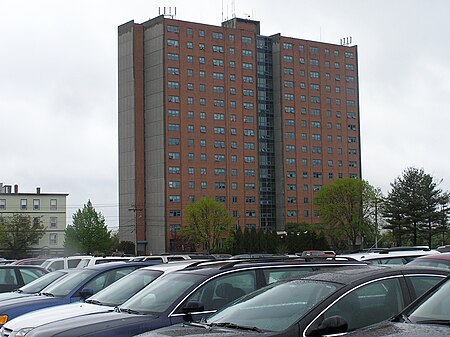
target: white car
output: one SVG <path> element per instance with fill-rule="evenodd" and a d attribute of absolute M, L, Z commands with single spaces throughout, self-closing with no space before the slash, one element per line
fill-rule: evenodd
<path fill-rule="evenodd" d="M 129 298 L 144 288 L 155 279 L 165 274 L 186 268 L 190 265 L 198 263 L 200 260 L 184 260 L 186 261 L 173 262 L 151 266 L 141 268 L 125 276 L 83 302 L 74 303 L 51 307 L 34 311 L 28 313 L 17 317 L 6 323 L 0 330 L 0 336 L 4 337 L 9 336 L 25 337 L 28 332 L 37 327 L 45 324 L 64 319 L 88 314 L 113 311 L 115 307 L 121 304 Z"/>
<path fill-rule="evenodd" d="M 82 259 L 86 258 L 90 258 L 92 256 L 71 256 L 67 257 L 63 257 L 53 258 L 48 259 L 40 265 L 50 271 L 53 271 L 62 269 L 77 268 L 78 265 Z"/>
<path fill-rule="evenodd" d="M 439 252 L 435 250 L 432 250 L 427 247 L 394 247 L 387 249 L 381 249 L 378 251 L 372 251 L 358 253 L 337 255 L 335 259 L 344 258 L 350 260 L 362 261 L 371 264 L 403 265 L 413 260 L 418 257 L 426 255 L 435 254 L 439 254 Z"/>
<path fill-rule="evenodd" d="M 76 268 L 84 268 L 86 267 L 95 265 L 100 264 L 112 262 L 121 262 L 119 261 L 125 262 L 130 260 L 130 257 L 109 256 L 86 256 L 88 257 L 83 257 L 78 264 Z"/>

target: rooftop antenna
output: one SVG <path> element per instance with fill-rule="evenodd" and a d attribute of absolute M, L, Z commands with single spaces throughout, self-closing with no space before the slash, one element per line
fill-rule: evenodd
<path fill-rule="evenodd" d="M 352 38 L 350 35 L 349 37 L 345 37 L 340 39 L 340 44 L 343 46 L 350 46 L 352 43 Z"/>
<path fill-rule="evenodd" d="M 166 12 L 166 8 L 164 5 L 162 16 L 163 14 L 165 18 L 166 17 L 173 19 L 176 18 L 176 7 L 174 7 L 174 12 L 172 15 L 172 7 L 168 7 Z M 161 15 L 161 7 L 158 7 L 158 14 Z"/>
<path fill-rule="evenodd" d="M 236 18 L 235 5 L 235 1 L 233 0 L 232 1 L 232 18 Z"/>

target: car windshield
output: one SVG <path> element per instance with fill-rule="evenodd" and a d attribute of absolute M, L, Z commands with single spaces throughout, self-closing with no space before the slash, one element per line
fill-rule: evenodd
<path fill-rule="evenodd" d="M 404 313 L 412 323 L 429 323 L 435 321 L 437 322 L 442 321 L 448 325 L 450 320 L 450 277 L 445 282 L 440 284 L 434 291 L 427 296 L 422 298 L 406 312 Z"/>
<path fill-rule="evenodd" d="M 54 283 L 43 289 L 42 293 L 48 294 L 57 297 L 63 297 L 67 295 L 77 287 L 85 280 L 96 272 L 92 270 L 83 270 L 85 269 L 79 271 L 71 273 L 66 277 L 61 280 Z"/>
<path fill-rule="evenodd" d="M 19 289 L 19 292 L 29 294 L 37 293 L 39 292 L 56 280 L 66 275 L 67 275 L 67 273 L 63 271 L 55 271 L 44 275 L 24 286 Z"/>
<path fill-rule="evenodd" d="M 163 272 L 154 270 L 137 270 L 120 279 L 91 297 L 85 302 L 87 302 L 109 306 L 117 306 L 121 304 L 146 286 L 164 273 Z"/>
<path fill-rule="evenodd" d="M 125 302 L 119 307 L 120 311 L 130 311 L 146 314 L 150 314 L 154 313 L 159 314 L 165 312 L 181 295 L 204 279 L 204 275 L 188 274 L 170 273 L 159 278 Z"/>
<path fill-rule="evenodd" d="M 309 310 L 326 297 L 337 290 L 339 286 L 335 284 L 315 281 L 301 280 L 295 280 L 287 282 L 276 283 L 247 295 L 238 300 L 231 305 L 214 314 L 207 319 L 208 324 L 221 326 L 219 325 L 249 327 L 264 331 L 281 331 L 286 329 L 293 324 Z"/>

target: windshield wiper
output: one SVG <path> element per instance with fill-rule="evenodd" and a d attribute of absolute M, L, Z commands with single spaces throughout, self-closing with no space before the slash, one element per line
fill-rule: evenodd
<path fill-rule="evenodd" d="M 53 297 L 55 296 L 51 293 L 47 292 L 41 292 L 40 295 L 51 297 Z"/>
<path fill-rule="evenodd" d="M 99 305 L 104 305 L 103 303 L 97 300 L 93 299 L 87 299 L 83 302 L 87 303 Z"/>
<path fill-rule="evenodd" d="M 259 332 L 263 332 L 262 330 L 256 327 L 248 326 L 244 326 L 229 322 L 220 322 L 218 323 L 209 323 L 208 322 L 209 326 L 213 326 L 230 328 L 234 329 L 247 330 Z"/>
<path fill-rule="evenodd" d="M 127 308 L 123 308 L 117 307 L 117 310 L 120 312 L 125 312 L 129 314 L 133 314 L 142 315 L 144 314 L 140 312 L 139 311 Z"/>
<path fill-rule="evenodd" d="M 418 324 L 430 324 L 445 325 L 450 326 L 450 320 L 439 320 L 433 319 L 435 320 L 423 320 L 415 322 Z"/>

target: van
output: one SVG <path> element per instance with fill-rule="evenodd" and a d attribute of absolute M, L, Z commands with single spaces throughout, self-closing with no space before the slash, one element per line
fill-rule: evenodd
<path fill-rule="evenodd" d="M 89 256 L 87 257 L 83 257 L 79 263 L 78 264 L 76 268 L 82 268 L 95 265 L 111 262 L 125 262 L 130 260 L 130 258 L 128 257 L 112 256 Z"/>
<path fill-rule="evenodd" d="M 59 269 L 77 268 L 78 265 L 83 258 L 88 258 L 91 256 L 71 256 L 67 257 L 62 257 L 47 259 L 47 260 L 43 262 L 41 266 L 50 271 L 61 270 Z"/>

